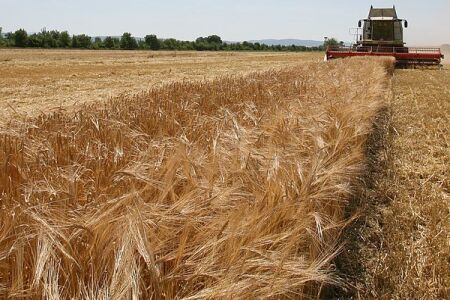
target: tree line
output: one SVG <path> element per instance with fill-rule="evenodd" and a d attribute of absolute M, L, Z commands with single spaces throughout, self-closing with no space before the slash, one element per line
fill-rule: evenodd
<path fill-rule="evenodd" d="M 3 34 L 0 26 L 0 47 L 42 48 L 62 48 L 85 49 L 118 49 L 133 50 L 137 49 L 160 50 L 186 50 L 209 51 L 292 51 L 296 52 L 307 51 L 323 51 L 325 46 L 311 47 L 293 45 L 289 46 L 279 45 L 268 45 L 260 43 L 242 42 L 238 42 L 230 43 L 222 41 L 221 37 L 214 35 L 206 37 L 200 37 L 193 41 L 184 41 L 171 38 L 167 39 L 160 39 L 155 34 L 147 35 L 143 38 L 136 38 L 126 31 L 120 38 L 108 36 L 103 38 L 97 37 L 93 38 L 85 34 L 75 35 L 71 35 L 66 31 L 60 32 L 56 30 L 48 31 L 45 29 L 38 33 L 28 34 L 26 30 L 21 29 Z"/>

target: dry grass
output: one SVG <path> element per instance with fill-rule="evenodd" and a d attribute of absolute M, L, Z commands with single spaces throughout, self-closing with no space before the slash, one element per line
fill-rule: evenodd
<path fill-rule="evenodd" d="M 379 173 L 373 178 L 368 199 L 372 199 L 365 222 L 365 226 L 360 229 L 359 236 L 361 246 L 358 253 L 365 275 L 357 279 L 360 290 L 359 294 L 361 299 L 448 299 L 450 294 L 450 255 L 449 246 L 450 236 L 449 185 L 448 176 L 450 172 L 449 140 L 450 132 L 449 120 L 450 102 L 450 70 L 402 70 L 396 71 L 393 82 L 394 100 L 392 104 L 390 129 L 384 154 L 377 158 L 380 163 Z"/>
<path fill-rule="evenodd" d="M 386 69 L 391 62 L 356 59 L 326 63 L 307 63 L 296 67 L 200 82 L 179 82 L 133 96 L 121 96 L 110 101 L 101 108 L 96 105 L 87 106 L 75 114 L 59 112 L 42 116 L 29 123 L 14 122 L 0 136 L 0 188 L 2 208 L 0 212 L 0 295 L 4 297 L 108 299 L 205 299 L 306 298 L 319 296 L 324 287 L 338 283 L 332 261 L 340 249 L 340 233 L 350 220 L 343 215 L 359 176 L 365 172 L 364 149 L 376 114 L 385 104 L 387 82 Z"/>
<path fill-rule="evenodd" d="M 102 51 L 15 49 L 0 49 L 0 127 L 5 119 L 27 115 L 36 116 L 36 114 L 53 112 L 61 109 L 73 111 L 79 108 L 80 103 L 106 101 L 111 97 L 124 93 L 137 93 L 170 82 L 186 80 L 205 80 L 228 74 L 237 75 L 270 68 L 278 68 L 321 59 L 322 53 L 276 53 L 196 52 Z"/>

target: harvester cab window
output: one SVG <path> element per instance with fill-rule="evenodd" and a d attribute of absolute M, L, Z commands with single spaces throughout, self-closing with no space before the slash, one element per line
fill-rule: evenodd
<path fill-rule="evenodd" d="M 373 40 L 384 41 L 394 41 L 394 22 L 390 21 L 375 21 L 377 22 L 372 22 L 372 32 Z"/>

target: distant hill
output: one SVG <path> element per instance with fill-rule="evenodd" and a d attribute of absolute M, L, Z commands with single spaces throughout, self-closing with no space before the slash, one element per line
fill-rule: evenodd
<path fill-rule="evenodd" d="M 91 37 L 92 41 L 96 40 L 95 39 L 95 38 L 99 38 L 103 41 L 105 40 L 107 36 L 95 36 Z M 138 42 L 142 40 L 144 40 L 144 38 L 140 37 L 135 37 L 133 36 Z M 112 36 L 110 37 L 120 39 L 121 37 L 121 35 L 117 36 Z"/>
<path fill-rule="evenodd" d="M 298 46 L 315 47 L 323 45 L 323 41 L 308 40 L 292 39 L 265 39 L 261 40 L 252 40 L 248 42 L 256 43 L 257 42 L 263 44 L 270 45 L 268 46 L 275 45 L 289 46 L 293 45 Z"/>

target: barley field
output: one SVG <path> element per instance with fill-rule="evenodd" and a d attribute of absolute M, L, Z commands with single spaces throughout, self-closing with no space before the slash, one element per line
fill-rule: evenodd
<path fill-rule="evenodd" d="M 44 113 L 50 113 L 61 110 L 76 111 L 83 103 L 103 101 L 121 94 L 138 93 L 171 82 L 179 81 L 206 80 L 228 74 L 238 75 L 260 70 L 296 65 L 301 62 L 322 60 L 322 54 L 308 53 L 298 54 L 294 53 L 220 52 L 118 51 L 70 50 L 0 49 L 0 127 L 5 118 L 23 118 Z"/>
<path fill-rule="evenodd" d="M 0 65 L 4 71 L 0 76 L 0 169 L 0 298 L 61 299 L 309 299 L 313 298 L 396 299 L 414 298 L 443 299 L 448 293 L 448 178 L 448 70 L 393 70 L 392 60 L 360 58 L 323 63 L 321 54 L 228 53 L 0 50 Z"/>

